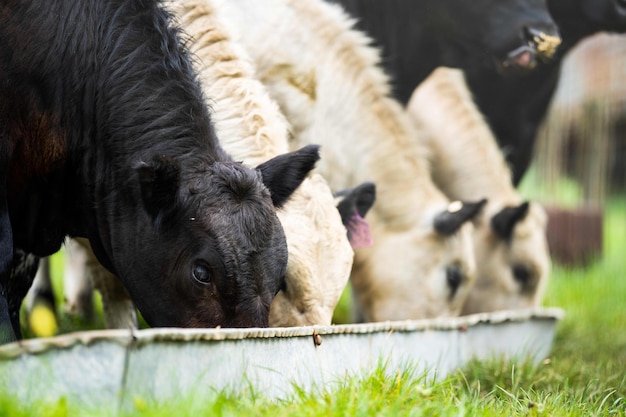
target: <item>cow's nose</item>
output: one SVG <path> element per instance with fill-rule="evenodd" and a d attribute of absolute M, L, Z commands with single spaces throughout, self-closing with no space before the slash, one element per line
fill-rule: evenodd
<path fill-rule="evenodd" d="M 528 44 L 534 48 L 537 56 L 538 57 L 545 60 L 551 59 L 555 53 L 562 40 L 556 26 L 549 24 L 538 24 L 534 25 L 528 25 L 523 28 L 523 35 Z"/>

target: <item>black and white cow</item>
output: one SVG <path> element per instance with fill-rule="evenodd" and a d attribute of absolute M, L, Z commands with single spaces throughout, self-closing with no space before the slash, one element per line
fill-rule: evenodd
<path fill-rule="evenodd" d="M 287 249 L 284 233 L 276 213 L 320 158 L 316 146 L 281 155 L 253 169 L 233 161 L 219 145 L 205 102 L 179 31 L 171 23 L 169 14 L 155 1 L 142 0 L 74 1 L 66 0 L 2 2 L 0 14 L 0 344 L 20 336 L 18 309 L 33 274 L 16 274 L 17 254 L 45 256 L 56 252 L 67 235 L 87 238 L 100 262 L 122 280 L 148 323 L 154 326 L 211 327 L 267 326 L 270 302 L 281 287 L 287 263 Z"/>
<path fill-rule="evenodd" d="M 557 29 L 548 12 L 545 0 L 326 0 L 341 5 L 357 20 L 356 26 L 374 39 L 374 43 L 382 49 L 383 67 L 392 78 L 394 96 L 406 105 L 414 90 L 437 66 L 444 66 L 479 71 L 485 69 L 498 72 L 514 72 L 518 69 L 533 66 L 536 55 L 548 57 L 559 42 Z"/>
<path fill-rule="evenodd" d="M 374 245 L 356 249 L 350 278 L 352 289 L 364 320 L 377 321 L 428 318 L 458 315 L 475 279 L 475 264 L 471 239 L 471 220 L 483 208 L 481 203 L 452 204 L 433 183 L 423 147 L 414 145 L 414 136 L 419 134 L 398 101 L 391 98 L 388 79 L 380 68 L 378 50 L 369 46 L 370 40 L 361 32 L 353 29 L 352 20 L 340 7 L 321 0 L 212 0 L 232 32 L 234 40 L 247 49 L 254 62 L 258 78 L 263 82 L 291 125 L 292 147 L 321 141 L 323 157 L 318 169 L 334 190 L 342 190 L 367 181 L 376 183 L 376 202 L 367 216 Z"/>

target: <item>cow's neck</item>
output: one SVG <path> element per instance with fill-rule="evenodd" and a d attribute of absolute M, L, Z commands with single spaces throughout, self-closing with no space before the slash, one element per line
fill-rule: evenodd
<path fill-rule="evenodd" d="M 256 166 L 276 155 L 288 152 L 287 124 L 274 103 L 269 97 L 265 88 L 256 78 L 255 70 L 250 61 L 243 58 L 242 53 L 227 36 L 229 32 L 212 3 L 205 0 L 172 0 L 165 3 L 170 10 L 176 15 L 179 22 L 194 39 L 189 46 L 192 54 L 203 59 L 194 61 L 196 70 L 204 91 L 211 91 L 210 104 L 215 125 L 223 146 L 235 160 L 240 160 L 251 166 Z"/>
<path fill-rule="evenodd" d="M 46 2 L 29 9 L 29 18 L 14 22 L 9 17 L 5 22 L 11 35 L 0 46 L 7 52 L 19 45 L 20 50 L 8 54 L 15 58 L 14 67 L 22 69 L 19 73 L 4 74 L 10 81 L 1 90 L 6 100 L 12 100 L 11 107 L 19 117 L 9 113 L 7 117 L 13 123 L 8 129 L 9 136 L 21 144 L 13 154 L 10 170 L 19 174 L 12 175 L 9 186 L 16 190 L 35 188 L 54 189 L 55 199 L 49 199 L 38 189 L 30 191 L 56 211 L 80 211 L 128 184 L 132 169 L 139 161 L 157 153 L 173 155 L 191 170 L 198 155 L 209 155 L 218 160 L 229 160 L 215 139 L 200 88 L 196 85 L 191 68 L 164 14 L 153 9 L 157 3 L 127 2 L 120 9 L 117 2 L 66 2 Z M 58 15 L 70 15 L 76 17 L 69 28 L 58 21 Z M 72 233 L 81 234 L 84 221 L 79 220 L 69 227 Z M 96 196 L 93 190 L 97 185 L 112 188 Z M 12 25 L 20 26 L 20 30 L 9 30 Z"/>
<path fill-rule="evenodd" d="M 426 5 L 427 2 L 407 0 L 364 1 L 360 0 L 329 0 L 340 4 L 350 13 L 354 16 L 361 16 L 356 22 L 356 27 L 364 32 L 374 40 L 374 44 L 381 49 L 382 63 L 386 71 L 393 81 L 393 94 L 403 105 L 407 103 L 414 88 L 434 70 L 438 65 L 458 63 L 458 57 L 452 47 L 444 48 L 430 40 L 434 38 L 428 33 L 437 30 L 436 26 L 441 23 L 441 16 L 429 12 L 432 7 Z M 419 51 L 419 53 L 407 53 L 407 51 Z M 441 54 L 442 50 L 446 52 L 445 56 Z"/>
<path fill-rule="evenodd" d="M 413 127 L 406 113 L 399 103 L 390 97 L 389 82 L 379 69 L 376 51 L 367 46 L 368 42 L 359 32 L 346 30 L 347 24 L 337 24 L 336 20 L 327 19 L 325 14 L 316 13 L 309 3 L 294 1 L 292 7 L 302 14 L 308 16 L 313 32 L 317 31 L 317 41 L 310 45 L 321 49 L 312 52 L 310 56 L 319 57 L 315 70 L 317 85 L 315 110 L 311 122 L 314 128 L 307 133 L 310 141 L 342 137 L 342 142 L 351 146 L 330 143 L 322 147 L 322 153 L 326 148 L 333 151 L 331 166 L 325 173 L 334 189 L 348 188 L 365 181 L 377 182 L 377 200 L 372 209 L 377 218 L 393 228 L 412 228 L 421 222 L 424 209 L 431 203 L 440 204 L 444 209 L 446 200 L 432 182 L 426 162 L 424 150 L 412 145 L 414 132 Z"/>
<path fill-rule="evenodd" d="M 513 198 L 516 194 L 511 182 L 511 174 L 497 145 L 496 139 L 472 100 L 460 70 L 439 69 L 421 85 L 412 98 L 409 109 L 417 124 L 425 130 L 424 139 L 430 146 L 434 180 L 450 198 L 463 200 L 476 200 L 487 197 Z"/>

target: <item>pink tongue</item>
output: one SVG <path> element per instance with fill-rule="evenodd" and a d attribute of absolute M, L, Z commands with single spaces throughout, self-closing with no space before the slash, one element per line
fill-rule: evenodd
<path fill-rule="evenodd" d="M 528 67 L 532 65 L 533 59 L 533 55 L 532 53 L 528 51 L 524 51 L 513 59 L 513 60 L 518 66 L 523 67 Z"/>
<path fill-rule="evenodd" d="M 349 240 L 353 249 L 361 248 L 366 247 L 373 245 L 373 238 L 372 238 L 369 225 L 365 219 L 358 214 L 354 214 L 350 219 L 347 226 Z"/>

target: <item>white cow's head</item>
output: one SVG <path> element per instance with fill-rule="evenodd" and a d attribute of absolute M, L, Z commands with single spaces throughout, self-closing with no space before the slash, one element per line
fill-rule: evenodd
<path fill-rule="evenodd" d="M 541 300 L 549 274 L 550 262 L 546 236 L 547 216 L 542 207 L 535 203 L 524 202 L 520 204 L 504 206 L 500 203 L 490 203 L 477 223 L 475 229 L 474 244 L 477 262 L 477 281 L 463 309 L 463 314 L 509 309 L 528 308 L 537 306 Z"/>
<path fill-rule="evenodd" d="M 438 204 L 432 204 L 423 212 L 422 223 L 408 228 L 390 228 L 388 224 L 375 218 L 378 214 L 375 209 L 369 217 L 375 242 L 372 247 L 357 250 L 351 279 L 355 298 L 364 321 L 402 320 L 454 316 L 458 315 L 474 283 L 476 270 L 472 239 L 473 226 L 470 221 L 484 205 L 484 201 L 471 204 L 453 203 L 447 208 Z"/>

